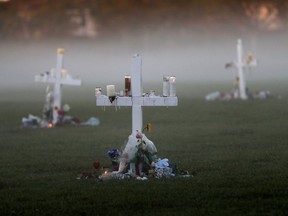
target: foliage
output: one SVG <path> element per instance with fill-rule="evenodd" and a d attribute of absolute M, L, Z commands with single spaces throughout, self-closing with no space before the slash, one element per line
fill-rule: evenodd
<path fill-rule="evenodd" d="M 137 32 L 141 34 L 147 34 L 151 31 L 164 32 L 172 30 L 181 33 L 194 29 L 201 30 L 208 28 L 215 30 L 220 28 L 233 27 L 238 27 L 251 29 L 258 28 L 253 23 L 250 17 L 247 17 L 245 10 L 254 3 L 257 7 L 263 4 L 271 3 L 278 9 L 280 18 L 286 20 L 288 5 L 286 1 L 280 0 L 255 1 L 247 0 L 236 1 L 218 0 L 160 0 L 141 0 L 137 1 L 133 0 L 99 0 L 95 1 L 87 0 L 65 0 L 59 1 L 37 0 L 16 0 L 11 2 L 0 3 L 0 37 L 28 37 L 36 38 L 47 37 L 57 37 L 61 36 L 66 37 L 71 36 L 72 31 L 82 26 L 85 22 L 85 10 L 89 9 L 93 19 L 97 25 L 98 37 L 105 37 L 113 35 L 120 37 Z M 70 21 L 74 19 L 83 20 L 76 23 Z"/>

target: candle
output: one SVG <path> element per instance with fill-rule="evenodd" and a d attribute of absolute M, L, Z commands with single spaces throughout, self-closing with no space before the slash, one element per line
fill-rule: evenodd
<path fill-rule="evenodd" d="M 102 90 L 101 87 L 96 87 L 95 90 L 95 96 L 100 96 L 102 94 Z"/>
<path fill-rule="evenodd" d="M 122 98 L 124 95 L 124 91 L 122 90 L 120 90 L 119 94 Z"/>
<path fill-rule="evenodd" d="M 115 85 L 107 85 L 107 96 L 109 97 L 117 95 L 115 93 Z"/>
<path fill-rule="evenodd" d="M 176 77 L 175 76 L 171 76 L 169 79 L 170 89 L 170 96 L 176 96 L 176 82 L 175 84 L 176 80 Z"/>
<path fill-rule="evenodd" d="M 129 75 L 125 75 L 125 96 L 130 96 L 131 90 L 131 76 Z"/>
<path fill-rule="evenodd" d="M 107 96 L 108 96 L 111 103 L 115 100 L 116 96 L 115 89 L 115 85 L 107 85 Z"/>
<path fill-rule="evenodd" d="M 163 76 L 163 96 L 165 97 L 169 96 L 169 87 L 170 89 L 169 84 L 169 76 Z"/>
<path fill-rule="evenodd" d="M 67 74 L 67 70 L 66 69 L 62 69 L 61 72 L 61 76 L 62 78 L 66 78 Z"/>
<path fill-rule="evenodd" d="M 155 96 L 155 91 L 154 90 L 150 90 L 150 92 L 149 96 L 153 96 L 151 97 Z"/>

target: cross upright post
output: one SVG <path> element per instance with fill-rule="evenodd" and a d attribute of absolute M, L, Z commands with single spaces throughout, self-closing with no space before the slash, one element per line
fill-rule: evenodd
<path fill-rule="evenodd" d="M 63 67 L 64 49 L 60 47 L 57 51 L 57 61 L 55 70 L 55 74 L 54 75 L 54 70 L 38 75 L 35 76 L 35 82 L 39 82 L 50 83 L 54 84 L 53 95 L 53 123 L 54 125 L 57 121 L 58 115 L 56 108 L 61 109 L 61 102 L 62 96 L 61 89 L 62 85 L 66 85 L 81 86 L 82 82 L 79 78 L 73 79 L 67 72 Z"/>
<path fill-rule="evenodd" d="M 141 58 L 138 54 L 133 56 L 132 65 L 132 78 L 131 76 L 132 82 L 132 86 L 131 84 L 132 90 L 132 96 L 133 100 L 132 107 L 132 133 L 134 133 L 137 131 L 142 131 L 143 121 L 143 117 L 141 100 L 143 88 L 142 85 L 142 63 Z"/>
<path fill-rule="evenodd" d="M 58 49 L 57 52 L 57 58 L 56 69 L 56 73 L 55 75 L 56 77 L 54 85 L 54 98 L 53 109 L 53 117 L 56 116 L 56 119 L 53 118 L 53 124 L 54 123 L 56 122 L 57 116 L 57 110 L 55 110 L 55 107 L 61 108 L 61 101 L 62 97 L 61 90 L 61 74 L 63 66 L 63 61 L 64 49 Z"/>
<path fill-rule="evenodd" d="M 247 99 L 246 89 L 246 85 L 243 71 L 243 67 L 244 63 L 242 57 L 243 59 L 243 52 L 242 43 L 241 39 L 238 39 L 237 48 L 237 67 L 238 71 L 239 85 L 240 98 L 245 100 L 246 99 Z"/>
<path fill-rule="evenodd" d="M 256 66 L 257 64 L 257 63 L 253 58 L 252 54 L 249 54 L 247 59 L 244 59 L 243 57 L 243 53 L 242 40 L 240 39 L 238 39 L 237 44 L 237 59 L 235 63 L 235 67 L 236 66 L 238 71 L 239 87 L 240 98 L 243 100 L 245 100 L 248 98 L 246 90 L 247 90 L 246 83 L 244 75 L 244 68 L 247 66 Z"/>

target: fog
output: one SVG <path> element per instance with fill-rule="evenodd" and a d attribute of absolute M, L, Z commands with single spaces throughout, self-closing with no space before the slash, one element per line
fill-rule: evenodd
<path fill-rule="evenodd" d="M 282 80 L 287 78 L 287 64 L 288 48 L 287 33 L 278 33 L 276 32 L 252 34 L 248 33 L 244 34 L 225 33 L 219 34 L 213 34 L 213 32 L 202 33 L 182 37 L 165 35 L 165 37 L 155 36 L 152 33 L 143 37 L 138 36 L 118 39 L 116 37 L 103 40 L 80 39 L 66 40 L 62 39 L 46 40 L 34 40 L 0 41 L 0 83 L 1 89 L 9 88 L 33 86 L 38 84 L 34 83 L 34 76 L 41 73 L 48 71 L 56 66 L 56 50 L 60 47 L 65 49 L 64 62 L 65 67 L 71 75 L 80 77 L 83 81 L 83 85 L 103 83 L 111 84 L 114 82 L 119 82 L 126 74 L 130 74 L 131 62 L 131 58 L 133 54 L 138 53 L 142 56 L 142 70 L 144 82 L 156 81 L 162 82 L 162 75 L 175 75 L 178 82 L 226 81 L 228 87 L 234 78 L 236 73 L 235 69 L 225 70 L 224 64 L 236 59 L 236 44 L 238 38 L 242 38 L 244 53 L 252 52 L 258 61 L 258 67 L 253 68 L 246 75 L 246 80 Z"/>

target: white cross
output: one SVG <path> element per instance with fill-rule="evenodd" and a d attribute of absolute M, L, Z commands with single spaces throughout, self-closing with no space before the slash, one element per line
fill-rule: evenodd
<path fill-rule="evenodd" d="M 132 106 L 132 134 L 136 134 L 138 132 L 142 132 L 143 118 L 142 110 L 142 106 L 178 106 L 178 99 L 175 94 L 175 88 L 173 93 L 168 96 L 143 95 L 142 84 L 142 71 L 141 73 L 142 63 L 141 56 L 137 54 L 132 57 L 132 67 L 131 86 L 132 96 L 116 96 L 115 100 L 111 102 L 109 99 L 109 96 L 100 94 L 98 96 L 96 92 L 96 106 Z M 175 87 L 175 79 L 172 79 L 170 84 L 174 86 L 171 87 Z"/>
<path fill-rule="evenodd" d="M 235 62 L 234 63 L 238 71 L 239 84 L 239 88 L 240 98 L 244 100 L 245 100 L 248 98 L 246 92 L 246 84 L 243 69 L 248 66 L 256 66 L 257 64 L 256 60 L 253 59 L 251 53 L 250 56 L 249 54 L 247 59 L 243 58 L 243 52 L 242 43 L 241 39 L 238 39 L 237 48 L 237 61 Z"/>
<path fill-rule="evenodd" d="M 54 83 L 53 100 L 53 123 L 54 125 L 57 121 L 58 114 L 56 109 L 55 111 L 55 107 L 61 108 L 61 89 L 62 85 L 69 85 L 80 86 L 83 82 L 79 79 L 75 79 L 63 69 L 63 63 L 64 49 L 60 47 L 57 51 L 57 62 L 55 72 L 55 74 L 51 73 L 51 72 L 35 76 L 35 82 Z"/>

